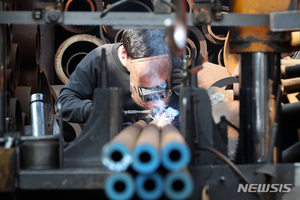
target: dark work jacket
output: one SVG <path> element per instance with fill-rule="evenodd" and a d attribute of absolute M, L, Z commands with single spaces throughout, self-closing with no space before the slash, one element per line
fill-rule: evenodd
<path fill-rule="evenodd" d="M 64 121 L 79 123 L 85 123 L 88 118 L 92 104 L 94 89 L 98 87 L 98 79 L 100 71 L 101 59 L 101 52 L 104 47 L 106 50 L 107 69 L 108 79 L 107 87 L 117 87 L 122 89 L 123 99 L 122 106 L 123 104 L 123 110 L 142 110 L 133 100 L 131 97 L 129 80 L 130 74 L 126 67 L 121 62 L 118 57 L 117 48 L 122 44 L 117 43 L 115 44 L 106 44 L 96 48 L 85 56 L 81 62 L 77 66 L 75 70 L 71 75 L 69 82 L 63 87 L 55 104 L 56 113 L 58 103 L 60 103 L 62 108 L 62 113 Z M 173 92 L 169 105 L 178 111 L 178 96 Z M 180 58 L 172 58 L 173 69 L 182 68 L 182 62 Z"/>

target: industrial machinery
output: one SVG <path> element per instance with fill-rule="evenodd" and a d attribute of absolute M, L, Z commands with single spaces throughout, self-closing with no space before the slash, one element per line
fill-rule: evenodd
<path fill-rule="evenodd" d="M 204 200 L 239 199 L 277 199 L 287 200 L 300 198 L 300 160 L 299 121 L 299 59 L 300 1 L 294 0 L 273 1 L 269 0 L 196 0 L 192 1 L 174 0 L 105 0 L 25 0 L 1 0 L 0 5 L 0 153 L 0 199 L 124 199 L 200 199 Z M 102 56 L 102 74 L 98 88 L 94 90 L 93 111 L 87 123 L 83 125 L 65 123 L 53 109 L 53 103 L 61 86 L 67 82 L 77 63 L 92 49 L 106 43 L 119 41 L 121 33 L 126 28 L 159 28 L 166 29 L 171 52 L 182 57 L 184 65 L 184 84 L 179 91 L 179 129 L 171 125 L 160 128 L 157 124 L 138 121 L 123 128 L 123 116 L 149 115 L 149 111 L 122 111 L 122 94 L 120 89 L 107 87 L 105 56 Z M 207 60 L 226 64 L 223 68 L 229 76 L 220 76 L 207 88 L 201 87 L 201 74 L 212 67 Z M 234 90 L 234 98 L 230 101 L 213 102 L 211 92 L 224 95 L 225 88 Z M 212 34 L 212 27 L 227 31 L 225 35 Z M 220 45 L 215 51 L 211 45 Z M 286 53 L 291 59 L 282 59 Z M 202 80 L 215 74 L 206 74 Z M 223 59 L 215 57 L 224 54 Z M 195 27 L 202 27 L 201 31 Z"/>

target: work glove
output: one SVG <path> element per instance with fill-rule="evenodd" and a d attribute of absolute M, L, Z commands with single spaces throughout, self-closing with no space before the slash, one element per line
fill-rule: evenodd
<path fill-rule="evenodd" d="M 179 95 L 180 87 L 184 86 L 183 85 L 183 71 L 180 69 L 174 69 L 172 72 L 171 78 L 172 86 L 172 91 L 176 93 L 175 94 Z"/>

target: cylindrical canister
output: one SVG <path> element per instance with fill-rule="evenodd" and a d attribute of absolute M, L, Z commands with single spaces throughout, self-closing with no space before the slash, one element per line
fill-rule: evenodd
<path fill-rule="evenodd" d="M 32 135 L 33 136 L 37 137 L 40 136 L 47 135 L 46 121 L 45 109 L 44 96 L 42 93 L 36 93 L 31 95 L 31 101 L 30 105 L 31 117 Z"/>

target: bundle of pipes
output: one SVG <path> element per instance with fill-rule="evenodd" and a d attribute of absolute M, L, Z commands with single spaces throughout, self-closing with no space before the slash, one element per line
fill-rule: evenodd
<path fill-rule="evenodd" d="M 169 123 L 160 127 L 154 121 L 147 125 L 142 119 L 132 125 L 128 126 L 103 147 L 102 152 L 102 163 L 110 170 L 116 172 L 107 178 L 105 190 L 107 197 L 111 199 L 131 199 L 135 194 L 138 198 L 145 199 L 158 199 L 163 197 L 169 199 L 186 199 L 193 193 L 193 181 L 189 173 L 187 166 L 190 160 L 190 151 L 183 137 L 176 127 Z"/>
<path fill-rule="evenodd" d="M 288 60 L 284 59 L 281 59 L 281 76 L 282 88 L 283 92 L 287 94 L 292 93 L 299 92 L 300 90 L 300 66 L 300 60 L 298 59 L 292 59 Z"/>

